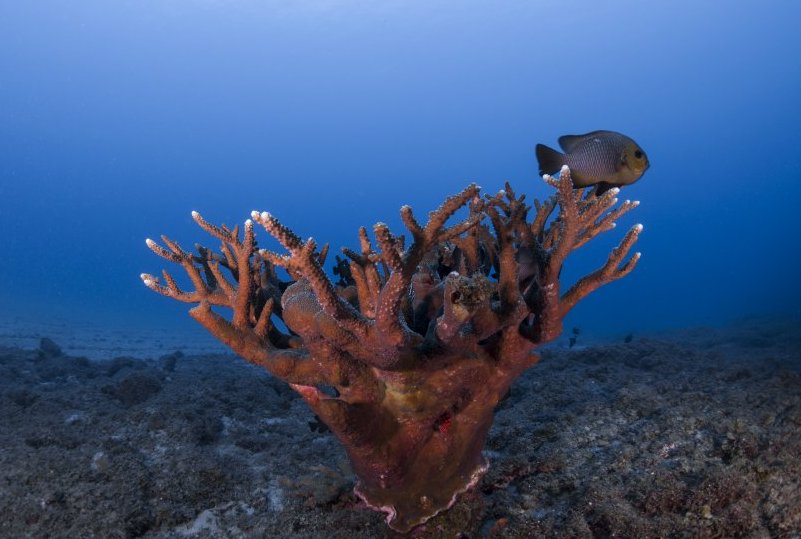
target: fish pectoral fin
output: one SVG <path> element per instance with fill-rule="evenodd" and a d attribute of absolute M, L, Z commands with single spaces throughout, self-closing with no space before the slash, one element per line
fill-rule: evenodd
<path fill-rule="evenodd" d="M 574 188 L 579 188 L 588 187 L 597 183 L 593 178 L 585 176 L 579 172 L 571 170 L 571 177 Z"/>
<path fill-rule="evenodd" d="M 542 144 L 537 144 L 535 149 L 536 155 L 539 165 L 539 174 L 554 174 L 558 172 L 564 164 L 564 155 L 553 149 Z"/>
<path fill-rule="evenodd" d="M 600 182 L 596 184 L 595 191 L 595 196 L 600 196 L 610 189 L 616 186 L 608 182 Z"/>

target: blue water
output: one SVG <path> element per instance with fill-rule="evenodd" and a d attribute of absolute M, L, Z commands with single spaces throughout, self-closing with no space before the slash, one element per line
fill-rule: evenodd
<path fill-rule="evenodd" d="M 641 200 L 641 206 L 620 221 L 618 229 L 573 255 L 562 276 L 568 282 L 596 268 L 628 227 L 640 221 L 646 227 L 637 248 L 644 256 L 634 274 L 595 293 L 574 310 L 566 324 L 600 334 L 726 322 L 740 316 L 799 312 L 801 259 L 797 230 L 801 224 L 801 62 L 800 3 L 793 1 L 527 1 L 489 2 L 209 0 L 0 2 L 0 301 L 2 315 L 64 316 L 108 325 L 191 327 L 187 307 L 153 294 L 140 283 L 140 272 L 158 273 L 166 263 L 147 250 L 143 239 L 165 233 L 189 248 L 195 242 L 216 245 L 191 222 L 190 210 L 198 210 L 212 222 L 241 223 L 253 209 L 268 210 L 303 236 L 355 248 L 357 227 L 384 220 L 401 232 L 397 208 L 408 202 L 421 216 L 472 181 L 493 193 L 507 180 L 531 199 L 551 194 L 537 174 L 534 144 L 555 145 L 559 135 L 611 128 L 634 137 L 648 153 L 652 166 L 640 182 L 623 190 L 621 197 Z"/>

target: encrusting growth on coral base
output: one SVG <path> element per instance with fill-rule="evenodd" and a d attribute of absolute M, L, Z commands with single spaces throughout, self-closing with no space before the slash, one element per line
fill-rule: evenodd
<path fill-rule="evenodd" d="M 222 243 L 219 254 L 199 245 L 194 255 L 163 235 L 164 247 L 148 239 L 147 244 L 157 255 L 184 267 L 193 289 L 185 292 L 165 270 L 162 279 L 143 273 L 143 282 L 154 291 L 180 301 L 197 304 L 189 314 L 240 356 L 287 382 L 344 444 L 358 479 L 356 493 L 368 506 L 386 513 L 389 527 L 406 533 L 452 505 L 457 495 L 477 483 L 487 466 L 481 454 L 497 403 L 522 372 L 538 361 L 534 348 L 559 336 L 564 316 L 583 298 L 602 285 L 625 276 L 635 267 L 640 255 L 627 256 L 643 226 L 631 227 L 603 266 L 563 291 L 558 278 L 567 255 L 599 234 L 614 228 L 615 220 L 638 204 L 627 200 L 616 209 L 618 188 L 598 195 L 591 189 L 574 189 L 566 166 L 557 177 L 543 176 L 557 193 L 531 207 L 508 186 L 496 195 L 482 197 L 474 184 L 448 199 L 421 224 L 407 205 L 400 212 L 409 236 L 394 235 L 383 222 L 373 226 L 374 243 L 364 227 L 359 230 L 359 250 L 343 249 L 344 258 L 336 257 L 336 283 L 323 271 L 328 249 L 297 235 L 267 212 L 253 212 L 242 228 L 210 225 L 197 211 L 191 214 L 199 226 Z M 285 248 L 285 254 L 258 248 L 253 226 L 260 225 Z M 463 207 L 468 216 L 452 225 L 447 222 Z M 220 315 L 213 307 L 230 308 L 231 317 Z M 283 268 L 289 278 L 281 278 L 277 268 Z"/>

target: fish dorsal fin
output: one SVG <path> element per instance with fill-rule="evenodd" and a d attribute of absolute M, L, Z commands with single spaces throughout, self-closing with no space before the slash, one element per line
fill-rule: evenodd
<path fill-rule="evenodd" d="M 608 131 L 602 130 L 599 130 L 581 135 L 566 135 L 559 138 L 558 142 L 560 146 L 565 153 L 571 153 L 578 145 L 587 140 L 597 136 L 609 133 Z"/>

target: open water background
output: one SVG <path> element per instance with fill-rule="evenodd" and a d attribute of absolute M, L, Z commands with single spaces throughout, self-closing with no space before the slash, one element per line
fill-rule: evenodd
<path fill-rule="evenodd" d="M 555 147 L 558 136 L 606 128 L 630 134 L 646 150 L 653 165 L 640 182 L 622 190 L 621 197 L 641 200 L 641 206 L 620 221 L 618 229 L 573 254 L 563 274 L 566 284 L 599 266 L 627 228 L 639 221 L 646 226 L 636 249 L 644 255 L 634 274 L 595 293 L 574 310 L 566 326 L 606 335 L 725 322 L 752 315 L 799 314 L 801 162 L 801 64 L 800 3 L 791 1 L 523 1 L 495 2 L 198 0 L 146 1 L 0 1 L 0 317 L 46 321 L 53 319 L 133 330 L 194 331 L 186 307 L 151 293 L 139 281 L 141 271 L 157 274 L 166 263 L 147 250 L 143 239 L 165 233 L 188 247 L 197 242 L 215 246 L 191 221 L 190 210 L 198 210 L 211 222 L 241 223 L 253 209 L 270 211 L 302 236 L 355 248 L 357 227 L 385 220 L 400 233 L 399 206 L 409 203 L 421 216 L 472 181 L 493 193 L 507 180 L 531 199 L 551 194 L 538 175 L 533 149 L 538 141 Z"/>

